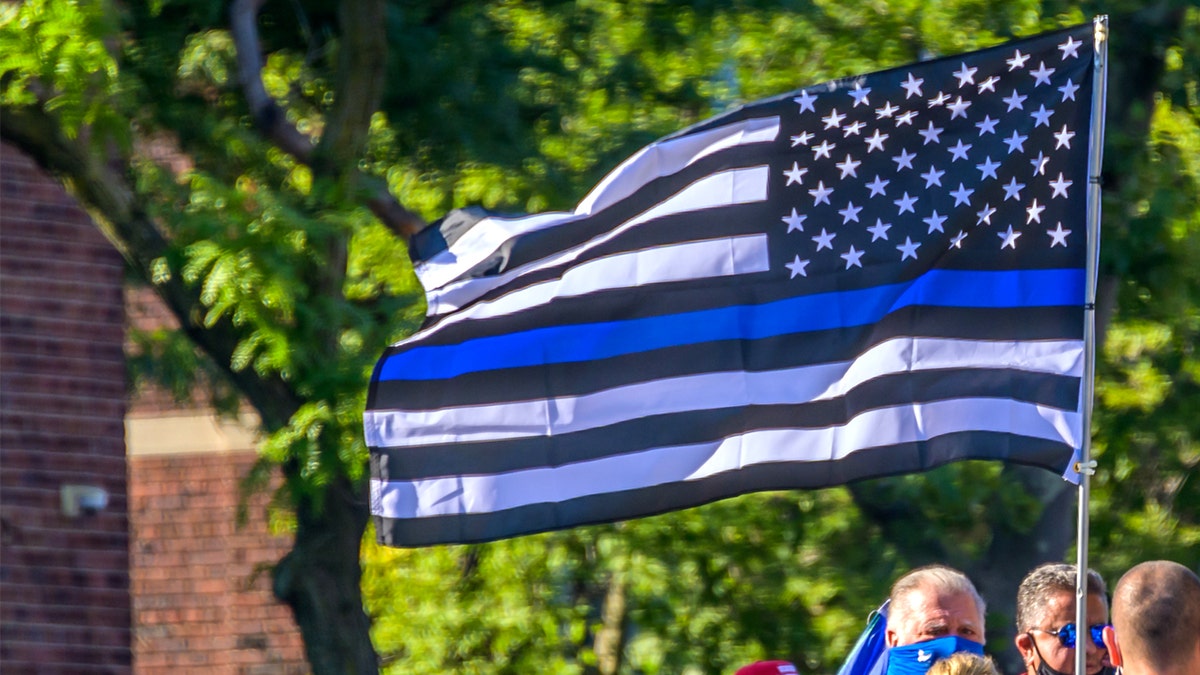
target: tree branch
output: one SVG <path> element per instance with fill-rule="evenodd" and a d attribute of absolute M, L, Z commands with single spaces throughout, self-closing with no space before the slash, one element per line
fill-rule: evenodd
<path fill-rule="evenodd" d="M 298 399 L 287 384 L 278 378 L 265 378 L 253 373 L 231 370 L 232 354 L 243 336 L 227 317 L 210 326 L 202 326 L 199 290 L 186 284 L 173 264 L 170 244 L 138 199 L 124 177 L 133 175 L 124 158 L 103 163 L 86 145 L 86 141 L 67 138 L 53 117 L 39 108 L 5 106 L 0 113 L 0 138 L 12 143 L 35 160 L 42 168 L 60 177 L 91 216 L 97 226 L 133 269 L 152 285 L 178 320 L 184 333 L 225 371 L 259 413 L 266 429 L 273 430 L 286 424 L 299 406 Z M 164 262 L 171 267 L 169 276 L 154 273 Z"/>
<path fill-rule="evenodd" d="M 263 0 L 234 0 L 230 9 L 231 32 L 236 47 L 240 82 L 255 123 L 261 133 L 278 147 L 312 168 L 316 174 L 347 178 L 348 184 L 360 186 L 366 196 L 366 205 L 384 225 L 407 241 L 427 223 L 394 199 L 381 179 L 363 175 L 354 168 L 367 139 L 371 118 L 378 106 L 384 84 L 387 48 L 386 41 L 385 4 L 380 0 L 342 3 L 339 12 L 343 41 L 338 67 L 337 95 L 334 106 L 327 117 L 322 139 L 318 146 L 288 122 L 285 113 L 266 91 L 262 78 L 263 63 L 256 22 Z"/>

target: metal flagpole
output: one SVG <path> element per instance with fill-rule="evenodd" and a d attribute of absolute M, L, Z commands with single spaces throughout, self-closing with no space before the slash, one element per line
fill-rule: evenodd
<path fill-rule="evenodd" d="M 1076 675 L 1086 675 L 1086 661 L 1087 643 L 1091 639 L 1087 621 L 1087 589 L 1090 477 L 1094 472 L 1095 463 L 1090 457 L 1092 412 L 1094 392 L 1097 271 L 1099 247 L 1101 199 L 1100 178 L 1102 159 L 1106 97 L 1108 30 L 1108 16 L 1102 15 L 1094 18 L 1094 57 L 1095 61 L 1089 155 L 1087 209 L 1087 266 L 1084 321 L 1084 353 L 1081 448 L 1079 462 L 1076 468 L 1080 477 L 1078 503 L 1075 671 Z"/>

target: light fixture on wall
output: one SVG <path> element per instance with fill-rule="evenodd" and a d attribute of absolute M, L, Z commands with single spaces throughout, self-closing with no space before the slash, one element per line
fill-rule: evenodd
<path fill-rule="evenodd" d="M 93 515 L 107 508 L 109 495 L 102 487 L 87 485 L 64 484 L 60 487 L 61 507 L 64 515 L 73 518 L 83 515 Z"/>

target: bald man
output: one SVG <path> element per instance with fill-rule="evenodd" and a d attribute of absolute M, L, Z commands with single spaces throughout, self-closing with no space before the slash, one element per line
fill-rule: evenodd
<path fill-rule="evenodd" d="M 1200 580 L 1195 573 L 1182 565 L 1168 561 L 1149 561 L 1133 567 L 1119 581 L 1114 591 L 1112 606 L 1112 626 L 1104 630 L 1103 637 L 1114 665 L 1120 666 L 1124 675 L 1195 675 L 1200 673 Z"/>

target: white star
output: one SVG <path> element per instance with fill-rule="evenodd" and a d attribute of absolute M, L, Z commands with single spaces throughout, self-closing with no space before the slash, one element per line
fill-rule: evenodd
<path fill-rule="evenodd" d="M 788 178 L 786 185 L 797 184 L 802 184 L 802 178 L 808 171 L 808 169 L 799 167 L 797 162 L 794 162 L 792 168 L 784 173 Z"/>
<path fill-rule="evenodd" d="M 812 237 L 813 241 L 817 243 L 817 252 L 824 248 L 828 248 L 832 250 L 832 240 L 836 237 L 836 233 L 829 233 L 823 228 L 820 235 Z"/>
<path fill-rule="evenodd" d="M 1019 95 L 1015 89 L 1010 96 L 1002 99 L 1008 106 L 1007 111 L 1009 112 L 1015 109 L 1023 109 L 1023 102 L 1028 98 L 1025 96 Z"/>
<path fill-rule="evenodd" d="M 876 224 L 873 226 L 866 229 L 873 234 L 871 242 L 881 239 L 888 240 L 887 233 L 892 224 L 882 223 L 881 219 L 877 219 Z"/>
<path fill-rule="evenodd" d="M 935 208 L 930 217 L 923 219 L 923 221 L 929 226 L 927 234 L 931 234 L 935 231 L 944 232 L 943 224 L 948 218 L 948 216 L 941 216 Z"/>
<path fill-rule="evenodd" d="M 936 97 L 929 99 L 927 107 L 931 108 L 937 106 L 942 106 L 949 100 L 949 96 L 943 92 L 939 91 Z"/>
<path fill-rule="evenodd" d="M 814 198 L 814 206 L 821 203 L 830 204 L 829 197 L 833 192 L 833 188 L 826 188 L 823 183 L 823 181 L 819 181 L 817 188 L 809 191 L 809 192 Z"/>
<path fill-rule="evenodd" d="M 912 160 L 916 157 L 916 153 L 908 153 L 906 149 L 902 149 L 901 154 L 891 158 L 898 164 L 897 171 L 898 171 L 902 168 L 906 168 L 913 169 Z"/>
<path fill-rule="evenodd" d="M 956 236 L 951 239 L 949 247 L 953 248 L 957 248 L 961 249 L 961 242 L 967 237 L 967 233 L 961 230 Z"/>
<path fill-rule="evenodd" d="M 1026 208 L 1027 214 L 1027 224 L 1034 222 L 1040 222 L 1040 216 L 1046 207 L 1038 205 L 1036 197 L 1032 202 L 1030 207 Z"/>
<path fill-rule="evenodd" d="M 925 140 L 923 144 L 935 143 L 939 143 L 939 137 L 943 129 L 935 127 L 931 121 L 925 130 L 919 130 L 918 132 Z"/>
<path fill-rule="evenodd" d="M 960 182 L 957 190 L 950 192 L 950 195 L 955 198 L 955 206 L 957 206 L 970 203 L 969 197 L 975 191 L 972 189 L 966 189 L 964 185 Z"/>
<path fill-rule="evenodd" d="M 931 166 L 928 172 L 920 174 L 921 177 L 926 180 L 926 188 L 936 185 L 941 186 L 940 177 L 945 174 L 945 171 L 940 171 L 936 169 L 936 167 Z"/>
<path fill-rule="evenodd" d="M 1055 230 L 1047 230 L 1047 234 L 1052 237 L 1050 248 L 1052 248 L 1059 244 L 1061 244 L 1064 248 L 1068 246 L 1066 238 L 1071 232 L 1071 230 L 1063 229 L 1061 222 L 1058 222 Z"/>
<path fill-rule="evenodd" d="M 892 105 L 890 101 L 886 102 L 884 107 L 876 109 L 877 120 L 887 117 L 891 117 L 899 108 Z"/>
<path fill-rule="evenodd" d="M 1019 49 L 1015 51 L 1014 56 L 1006 61 L 1009 64 L 1009 73 L 1018 68 L 1024 68 L 1025 64 L 1029 57 L 1029 55 L 1022 55 Z"/>
<path fill-rule="evenodd" d="M 783 222 L 787 223 L 788 227 L 787 232 L 797 231 L 804 232 L 803 223 L 808 216 L 798 214 L 797 210 L 793 207 L 790 214 L 781 218 Z"/>
<path fill-rule="evenodd" d="M 896 126 L 898 127 L 902 125 L 911 125 L 913 119 L 918 113 L 915 111 L 907 111 L 896 118 Z"/>
<path fill-rule="evenodd" d="M 973 144 L 964 144 L 960 138 L 954 147 L 948 149 L 952 155 L 952 162 L 960 159 L 967 160 L 968 158 L 967 153 L 971 148 Z"/>
<path fill-rule="evenodd" d="M 981 181 L 989 176 L 994 179 L 998 178 L 995 171 L 1001 164 L 997 162 L 992 162 L 989 155 L 983 164 L 976 165 L 976 168 L 981 171 Z"/>
<path fill-rule="evenodd" d="M 886 134 L 882 134 L 880 130 L 876 129 L 874 133 L 870 138 L 866 139 L 868 144 L 868 153 L 877 149 L 881 151 L 885 150 L 883 142 L 890 136 Z"/>
<path fill-rule="evenodd" d="M 837 146 L 826 140 L 819 145 L 811 148 L 814 153 L 814 160 L 821 157 L 830 158 L 830 151 Z"/>
<path fill-rule="evenodd" d="M 902 256 L 901 261 L 905 260 L 909 258 L 917 259 L 916 249 L 920 247 L 921 244 L 912 242 L 911 238 L 906 236 L 905 243 L 895 247 L 902 252 Z"/>
<path fill-rule="evenodd" d="M 878 195 L 885 195 L 885 188 L 891 182 L 888 180 L 881 180 L 880 176 L 876 175 L 873 181 L 865 185 L 871 190 L 869 197 L 872 197 Z"/>
<path fill-rule="evenodd" d="M 902 199 L 893 201 L 899 208 L 899 214 L 905 213 L 906 211 L 915 213 L 913 206 L 919 199 L 916 197 L 910 197 L 907 192 L 904 192 Z"/>
<path fill-rule="evenodd" d="M 1005 191 L 1005 202 L 1009 199 L 1019 200 L 1020 196 L 1020 191 L 1026 186 L 1023 184 L 1017 183 L 1015 177 L 1013 177 L 1008 185 L 1002 186 Z"/>
<path fill-rule="evenodd" d="M 992 75 L 978 85 L 978 92 L 981 93 L 986 90 L 996 93 L 994 87 L 999 80 L 999 76 Z"/>
<path fill-rule="evenodd" d="M 1055 72 L 1055 68 L 1047 68 L 1043 62 L 1041 62 L 1038 69 L 1030 72 L 1035 78 L 1035 87 L 1044 84 L 1051 85 L 1050 76 Z"/>
<path fill-rule="evenodd" d="M 854 103 L 852 107 L 856 107 L 860 104 L 870 105 L 867 97 L 871 90 L 870 88 L 862 88 L 860 84 L 856 84 L 854 90 L 847 93 L 854 98 Z"/>
<path fill-rule="evenodd" d="M 907 92 L 905 99 L 910 98 L 913 96 L 921 96 L 922 94 L 921 86 L 924 82 L 924 78 L 914 78 L 911 72 L 910 74 L 909 72 L 907 81 L 901 83 L 901 85 Z"/>
<path fill-rule="evenodd" d="M 842 162 L 834 164 L 841 170 L 841 178 L 844 179 L 848 176 L 857 177 L 856 172 L 856 168 L 863 162 L 859 161 L 854 161 L 851 156 L 847 154 L 846 159 Z"/>
<path fill-rule="evenodd" d="M 815 134 L 806 131 L 798 135 L 791 136 L 792 147 L 796 147 L 798 145 L 803 145 L 807 146 Z"/>
<path fill-rule="evenodd" d="M 793 101 L 800 105 L 800 112 L 810 111 L 815 113 L 815 109 L 813 104 L 817 98 L 816 96 L 812 95 L 807 91 L 802 91 L 798 97 L 794 97 Z"/>
<path fill-rule="evenodd" d="M 986 203 L 984 209 L 976 213 L 978 217 L 977 225 L 983 224 L 985 223 L 990 226 L 991 224 L 990 217 L 996 213 L 997 209 L 989 206 L 991 205 Z"/>
<path fill-rule="evenodd" d="M 865 252 L 856 250 L 852 244 L 847 253 L 839 255 L 846 260 L 846 268 L 847 270 L 854 266 L 862 268 L 862 265 L 860 259 Z"/>
<path fill-rule="evenodd" d="M 1051 199 L 1060 196 L 1068 199 L 1067 188 L 1073 184 L 1073 181 L 1064 179 L 1063 173 L 1060 172 L 1056 181 L 1052 181 L 1048 184 L 1053 188 L 1053 192 Z"/>
<path fill-rule="evenodd" d="M 1047 110 L 1044 105 L 1040 105 L 1039 110 L 1030 114 L 1035 121 L 1035 128 L 1038 126 L 1044 125 L 1049 127 L 1049 119 L 1052 115 L 1054 111 L 1052 110 Z"/>
<path fill-rule="evenodd" d="M 790 278 L 794 278 L 797 276 L 802 276 L 807 277 L 806 268 L 810 261 L 808 260 L 802 260 L 797 254 L 793 261 L 785 265 L 791 272 Z"/>
<path fill-rule="evenodd" d="M 843 129 L 844 137 L 848 138 L 851 135 L 859 135 L 860 131 L 866 124 L 860 121 L 857 121 Z"/>
<path fill-rule="evenodd" d="M 837 128 L 840 126 L 841 122 L 847 116 L 838 114 L 835 107 L 828 116 L 821 118 L 825 123 L 825 129 Z"/>
<path fill-rule="evenodd" d="M 848 202 L 846 208 L 837 212 L 843 217 L 843 225 L 848 224 L 850 221 L 859 222 L 858 214 L 862 209 L 864 207 L 856 207 L 852 202 Z"/>
<path fill-rule="evenodd" d="M 1062 59 L 1065 61 L 1068 57 L 1078 58 L 1077 50 L 1083 43 L 1080 41 L 1075 41 L 1073 36 L 1069 36 L 1067 42 L 1060 45 L 1058 47 L 1063 53 Z"/>
<path fill-rule="evenodd" d="M 980 136 L 990 133 L 995 134 L 995 126 L 998 124 L 998 120 L 991 119 L 989 115 L 985 115 L 984 121 L 975 124 L 980 130 Z"/>
<path fill-rule="evenodd" d="M 1015 250 L 1016 239 L 1022 234 L 1019 232 L 1014 232 L 1011 223 L 1008 227 L 1006 232 L 997 233 L 997 236 L 1003 240 L 1001 248 L 1010 247 Z"/>
<path fill-rule="evenodd" d="M 960 88 L 968 84 L 974 84 L 974 76 L 978 69 L 974 67 L 968 68 L 964 62 L 962 61 L 960 70 L 953 73 L 954 76 L 958 78 L 959 82 L 958 87 Z"/>
<path fill-rule="evenodd" d="M 1066 84 L 1057 89 L 1062 93 L 1062 101 L 1071 100 L 1075 100 L 1075 92 L 1079 89 L 1079 85 L 1075 85 L 1071 79 L 1068 79 Z"/>
<path fill-rule="evenodd" d="M 948 109 L 952 111 L 951 120 L 961 116 L 966 119 L 966 110 L 973 104 L 969 101 L 964 101 L 960 95 L 954 103 L 947 106 Z"/>
<path fill-rule="evenodd" d="M 1050 158 L 1043 155 L 1045 154 L 1039 151 L 1038 156 L 1030 161 L 1030 162 L 1033 167 L 1033 175 L 1044 175 L 1046 162 L 1047 164 Z"/>
<path fill-rule="evenodd" d="M 1053 134 L 1057 141 L 1055 148 L 1056 150 L 1064 146 L 1070 149 L 1070 140 L 1075 134 L 1074 132 L 1070 132 L 1065 124 L 1060 132 Z"/>
<path fill-rule="evenodd" d="M 1008 145 L 1010 154 L 1018 150 L 1024 153 L 1023 144 L 1028 137 L 1019 135 L 1014 129 L 1012 136 L 1008 139 L 1004 139 L 1004 143 Z"/>

